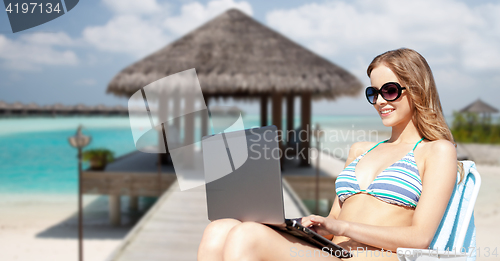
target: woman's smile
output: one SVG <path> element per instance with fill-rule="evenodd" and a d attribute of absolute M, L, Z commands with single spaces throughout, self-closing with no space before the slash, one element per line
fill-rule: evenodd
<path fill-rule="evenodd" d="M 393 113 L 396 110 L 393 108 L 383 108 L 385 109 L 380 109 L 380 112 L 379 110 L 381 117 L 386 117 Z"/>

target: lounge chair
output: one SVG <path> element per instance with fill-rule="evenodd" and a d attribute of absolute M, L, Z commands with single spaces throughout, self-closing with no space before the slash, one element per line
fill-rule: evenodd
<path fill-rule="evenodd" d="M 476 231 L 474 221 L 473 210 L 481 184 L 481 178 L 477 170 L 473 161 L 461 161 L 464 166 L 465 177 L 461 183 L 456 185 L 444 215 L 435 235 L 428 249 L 400 248 L 397 249 L 398 257 L 400 261 L 422 261 L 435 260 L 458 261 L 474 261 L 476 258 Z"/>

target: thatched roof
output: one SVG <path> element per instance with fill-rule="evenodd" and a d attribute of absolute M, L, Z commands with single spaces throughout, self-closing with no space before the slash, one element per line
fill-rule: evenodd
<path fill-rule="evenodd" d="M 110 110 L 110 108 L 102 104 L 98 104 L 98 105 L 92 107 L 92 110 L 97 111 L 102 111 L 102 112 Z"/>
<path fill-rule="evenodd" d="M 498 110 L 490 105 L 483 102 L 482 100 L 478 99 L 477 100 L 459 111 L 461 112 L 465 112 L 484 113 L 496 113 L 499 111 Z"/>
<path fill-rule="evenodd" d="M 265 26 L 238 10 L 231 9 L 156 52 L 133 64 L 124 69 L 112 79 L 108 86 L 107 93 L 129 97 L 139 89 L 159 79 L 195 67 L 204 94 L 214 96 L 243 96 L 269 94 L 276 91 L 298 94 L 305 91 L 311 91 L 314 98 L 325 98 L 332 99 L 340 95 L 357 95 L 363 86 L 358 79 L 347 71 L 299 45 L 284 36 Z"/>
<path fill-rule="evenodd" d="M 128 109 L 128 108 L 121 105 L 116 105 L 112 107 L 112 109 L 117 110 L 123 110 L 127 111 Z"/>
<path fill-rule="evenodd" d="M 128 112 L 128 108 L 121 105 L 114 105 L 116 106 L 109 107 L 110 112 L 111 111 L 120 112 Z"/>
<path fill-rule="evenodd" d="M 16 110 L 22 110 L 24 109 L 24 105 L 20 102 L 16 102 L 12 104 L 11 103 L 9 107 L 11 108 L 9 109 Z"/>
<path fill-rule="evenodd" d="M 52 105 L 43 105 L 42 107 L 41 105 L 41 110 L 47 112 L 49 112 L 53 110 L 52 107 Z"/>
<path fill-rule="evenodd" d="M 29 104 L 24 106 L 26 108 L 24 109 L 33 110 L 39 110 L 42 108 L 39 105 L 33 102 Z"/>
<path fill-rule="evenodd" d="M 68 106 L 60 103 L 56 103 L 56 104 L 49 106 L 50 111 L 51 110 L 60 111 L 70 111 L 72 110 L 72 106 Z"/>
<path fill-rule="evenodd" d="M 78 112 L 89 112 L 91 109 L 92 108 L 84 104 L 80 103 L 72 107 L 72 110 Z"/>

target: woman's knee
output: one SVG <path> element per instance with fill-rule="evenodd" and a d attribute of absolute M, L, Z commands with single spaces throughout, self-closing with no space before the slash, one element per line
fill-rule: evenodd
<path fill-rule="evenodd" d="M 230 230 L 227 236 L 223 251 L 224 260 L 235 260 L 258 259 L 262 252 L 262 244 L 268 236 L 272 229 L 259 223 L 253 222 L 243 222 Z"/>
<path fill-rule="evenodd" d="M 205 229 L 204 234 L 217 235 L 222 234 L 226 235 L 233 227 L 242 223 L 242 222 L 235 219 L 227 218 L 226 219 L 222 219 L 216 220 L 207 225 Z"/>
<path fill-rule="evenodd" d="M 227 235 L 232 228 L 237 225 L 242 223 L 235 219 L 227 219 L 222 219 L 216 220 L 212 222 L 205 228 L 200 245 L 200 248 L 207 250 L 215 248 L 222 248 Z"/>

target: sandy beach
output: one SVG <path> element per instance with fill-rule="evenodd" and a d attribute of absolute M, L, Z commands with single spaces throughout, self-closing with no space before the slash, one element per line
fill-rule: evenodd
<path fill-rule="evenodd" d="M 66 261 L 77 260 L 77 239 L 76 196 L 72 195 L 63 196 L 59 195 L 19 195 L 15 196 L 0 195 L 0 256 L 0 260 L 9 260 Z M 107 208 L 107 197 L 85 196 L 84 200 L 85 204 L 84 251 L 85 260 L 104 261 L 118 246 L 137 220 L 138 214 L 133 215 L 127 211 L 127 197 L 122 197 L 123 226 L 113 227 L 108 223 Z M 499 260 L 500 234 L 500 165 L 478 164 L 477 168 L 482 177 L 482 185 L 475 209 L 475 222 L 477 229 L 478 260 Z M 340 161 L 339 166 L 344 165 Z"/>
<path fill-rule="evenodd" d="M 27 195 L 22 195 L 15 198 L 3 195 L 0 198 L 5 199 L 0 202 L 0 260 L 29 260 L 48 261 L 63 260 L 68 261 L 77 260 L 78 247 L 77 198 L 71 195 L 43 195 L 39 196 Z M 130 230 L 135 219 L 128 214 L 126 209 L 123 210 L 123 225 L 119 227 L 113 227 L 108 223 L 107 208 L 107 198 L 96 196 L 84 196 L 84 260 L 105 260 L 120 243 L 126 234 Z M 125 196 L 122 201 L 127 201 Z M 121 202 L 126 206 L 126 202 Z"/>
<path fill-rule="evenodd" d="M 477 246 L 480 251 L 477 260 L 500 260 L 500 177 L 500 166 L 494 165 L 478 165 L 477 168 L 482 178 L 482 184 L 475 207 L 475 223 L 477 231 Z M 488 256 L 487 251 L 498 254 L 495 256 L 492 255 Z"/>

